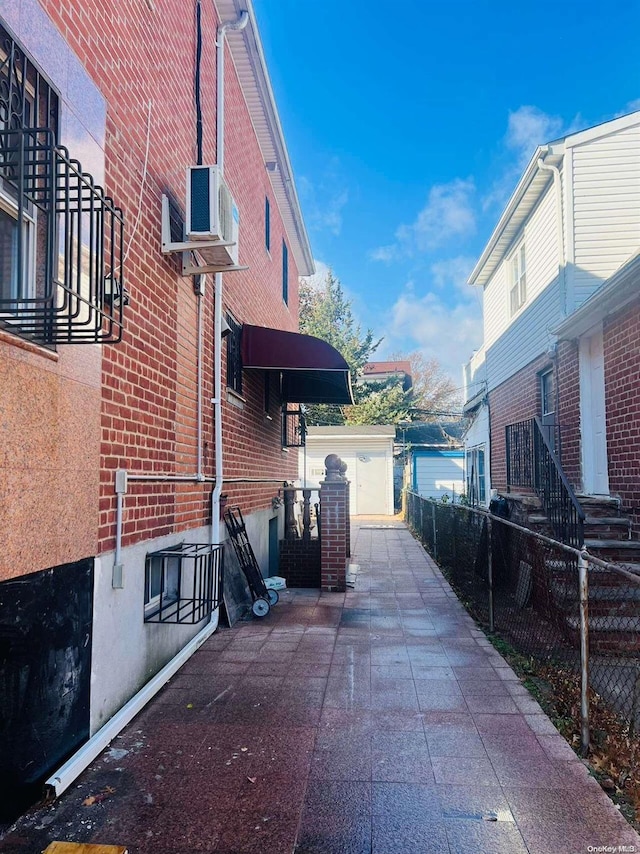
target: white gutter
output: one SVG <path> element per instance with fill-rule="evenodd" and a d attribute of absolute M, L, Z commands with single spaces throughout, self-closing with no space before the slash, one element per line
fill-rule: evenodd
<path fill-rule="evenodd" d="M 219 609 L 215 609 L 210 622 L 160 671 L 99 730 L 63 765 L 50 777 L 44 782 L 45 790 L 57 797 L 64 792 L 101 752 L 144 707 L 164 685 L 213 633 L 217 629 Z"/>
<path fill-rule="evenodd" d="M 220 543 L 220 499 L 223 483 L 222 401 L 222 384 L 221 380 L 222 360 L 222 324 L 223 276 L 219 271 L 215 276 L 214 311 L 214 396 L 212 400 L 214 412 L 215 485 L 211 495 L 211 536 L 210 541 L 212 545 Z M 216 45 L 217 80 L 216 115 L 216 158 L 220 174 L 224 176 L 224 62 L 225 34 L 228 30 L 237 31 L 245 28 L 249 20 L 248 12 L 243 11 L 235 21 L 225 22 L 218 27 Z"/>
<path fill-rule="evenodd" d="M 537 161 L 538 168 L 543 171 L 547 171 L 552 172 L 556 196 L 557 239 L 559 258 L 558 262 L 559 269 L 560 298 L 562 315 L 566 317 L 567 309 L 566 280 L 566 257 L 564 235 L 563 210 L 562 197 L 562 185 L 560 172 L 557 166 L 545 163 L 544 158 L 548 152 L 548 147 L 541 149 L 540 156 Z"/>

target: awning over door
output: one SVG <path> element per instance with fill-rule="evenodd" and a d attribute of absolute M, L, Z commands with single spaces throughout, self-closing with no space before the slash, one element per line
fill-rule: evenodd
<path fill-rule="evenodd" d="M 245 324 L 242 329 L 241 349 L 242 365 L 244 369 L 259 369 L 278 372 L 280 377 L 283 402 L 342 404 L 353 404 L 349 367 L 339 352 L 325 341 L 312 336 Z"/>

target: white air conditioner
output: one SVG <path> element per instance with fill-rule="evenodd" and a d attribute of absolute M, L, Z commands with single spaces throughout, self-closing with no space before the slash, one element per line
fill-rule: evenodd
<path fill-rule="evenodd" d="M 218 240 L 228 245 L 207 246 L 207 259 L 222 266 L 238 264 L 239 211 L 223 178 L 217 165 L 207 166 L 198 165 L 187 167 L 186 198 L 186 240 L 191 241 L 205 241 Z"/>

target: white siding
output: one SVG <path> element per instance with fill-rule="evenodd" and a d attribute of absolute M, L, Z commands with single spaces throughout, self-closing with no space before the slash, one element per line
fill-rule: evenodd
<path fill-rule="evenodd" d="M 456 500 L 465 491 L 463 471 L 464 467 L 464 459 L 463 452 L 461 451 L 454 456 L 451 452 L 436 453 L 425 455 L 416 452 L 414 459 L 414 486 L 419 494 L 425 497 L 440 498 L 446 494 L 452 500 L 455 492 Z"/>
<path fill-rule="evenodd" d="M 551 347 L 556 339 L 550 330 L 560 321 L 560 290 L 558 276 L 532 303 L 528 304 L 502 336 L 488 349 L 486 354 L 488 389 L 492 390 L 509 378 Z"/>
<path fill-rule="evenodd" d="M 356 515 L 360 512 L 357 505 L 357 459 L 359 455 L 383 453 L 385 458 L 385 478 L 379 485 L 380 493 L 380 514 L 393 515 L 393 439 L 384 437 L 359 438 L 355 437 L 335 437 L 325 438 L 308 436 L 306 451 L 306 486 L 313 489 L 317 488 L 324 477 L 324 459 L 331 453 L 336 453 L 347 465 L 346 477 L 350 482 L 350 510 L 352 515 Z M 302 483 L 304 472 L 304 453 L 302 449 L 299 453 L 299 476 Z M 318 501 L 315 493 L 312 497 L 313 502 Z"/>
<path fill-rule="evenodd" d="M 640 124 L 573 147 L 574 248 L 575 268 L 573 272 L 573 288 L 575 303 L 570 309 L 578 308 L 613 272 L 621 266 L 640 245 Z"/>
<path fill-rule="evenodd" d="M 527 313 L 541 294 L 557 280 L 559 260 L 558 235 L 556 220 L 556 189 L 551 183 L 506 257 L 499 266 L 485 288 L 484 295 L 484 345 L 487 350 L 501 337 L 510 326 L 518 324 L 523 314 Z M 524 240 L 526 248 L 527 288 L 527 300 L 523 309 L 512 319 L 509 313 L 509 281 L 507 263 L 512 251 Z M 490 375 L 489 383 L 494 384 Z"/>
<path fill-rule="evenodd" d="M 527 281 L 527 300 L 524 306 L 513 318 L 509 317 L 509 287 L 506 261 L 502 262 L 485 290 L 485 338 L 487 386 L 492 390 L 548 349 L 554 340 L 549 330 L 561 319 L 561 280 L 559 274 L 559 259 L 556 188 L 551 184 L 527 222 L 520 238 L 513 248 L 524 238 L 526 249 Z M 491 314 L 486 312 L 491 305 Z"/>

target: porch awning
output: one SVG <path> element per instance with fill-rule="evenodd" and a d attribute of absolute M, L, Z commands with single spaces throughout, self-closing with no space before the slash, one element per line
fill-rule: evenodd
<path fill-rule="evenodd" d="M 325 341 L 312 336 L 245 324 L 242 329 L 241 347 L 242 367 L 248 369 L 259 369 L 277 372 L 281 375 L 281 389 L 283 402 L 306 403 L 353 404 L 349 367 L 339 352 Z"/>

